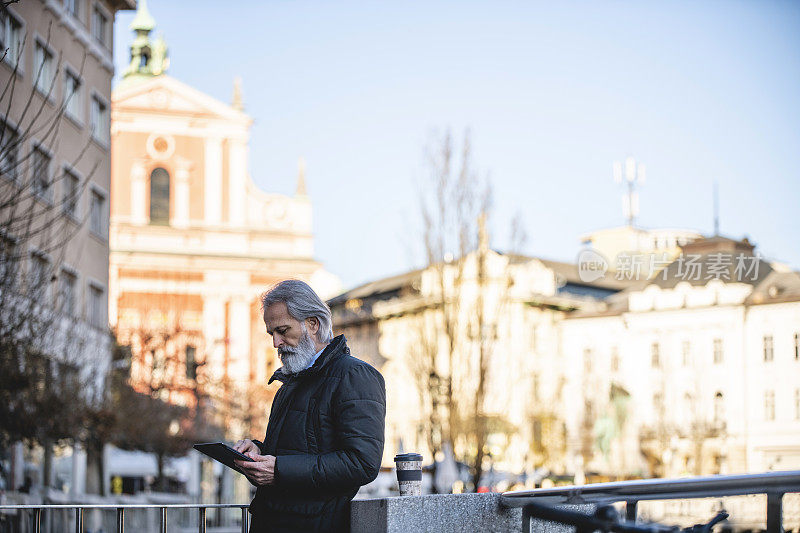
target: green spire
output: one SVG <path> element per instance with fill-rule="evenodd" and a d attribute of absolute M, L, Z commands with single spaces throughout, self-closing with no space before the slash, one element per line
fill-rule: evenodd
<path fill-rule="evenodd" d="M 148 78 L 162 74 L 167 70 L 169 63 L 166 43 L 162 35 L 156 41 L 151 41 L 150 35 L 156 24 L 154 19 L 149 13 L 146 0 L 139 0 L 136 15 L 129 28 L 135 32 L 135 36 L 130 48 L 130 62 L 123 74 L 124 80 Z"/>
<path fill-rule="evenodd" d="M 155 20 L 150 14 L 147 8 L 147 4 L 146 0 L 139 0 L 137 6 L 137 12 L 135 17 L 129 27 L 131 30 L 138 31 L 144 31 L 149 32 L 153 30 L 155 26 Z"/>

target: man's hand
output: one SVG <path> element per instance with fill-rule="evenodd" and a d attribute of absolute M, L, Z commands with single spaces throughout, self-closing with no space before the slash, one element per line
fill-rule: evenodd
<path fill-rule="evenodd" d="M 271 485 L 274 483 L 274 473 L 276 460 L 275 456 L 269 455 L 260 455 L 253 451 L 243 453 L 254 460 L 252 462 L 248 461 L 234 460 L 235 463 L 240 470 L 254 486 Z"/>
<path fill-rule="evenodd" d="M 260 450 L 256 444 L 252 440 L 248 439 L 244 439 L 236 442 L 236 444 L 232 447 L 237 451 L 246 455 L 249 451 L 257 454 L 260 453 Z"/>

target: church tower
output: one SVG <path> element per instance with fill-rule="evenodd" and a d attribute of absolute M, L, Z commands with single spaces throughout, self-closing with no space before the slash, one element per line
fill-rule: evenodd
<path fill-rule="evenodd" d="M 251 118 L 244 111 L 241 84 L 237 81 L 232 104 L 221 102 L 167 75 L 168 57 L 164 38 L 151 39 L 156 23 L 142 0 L 130 28 L 134 32 L 130 62 L 112 96 L 112 141 L 109 317 L 120 343 L 130 345 L 132 355 L 131 382 L 140 390 L 191 407 L 208 396 L 226 431 L 235 435 L 263 433 L 264 413 L 268 404 L 267 380 L 280 361 L 264 331 L 258 296 L 279 280 L 294 278 L 308 280 L 322 295 L 338 291 L 337 282 L 314 257 L 311 200 L 306 194 L 284 195 L 261 191 L 251 179 L 248 163 Z M 293 177 L 285 178 L 290 188 Z"/>
<path fill-rule="evenodd" d="M 136 15 L 129 27 L 135 33 L 135 37 L 130 47 L 130 62 L 123 74 L 124 80 L 147 78 L 165 73 L 169 65 L 166 43 L 163 36 L 159 36 L 155 41 L 151 41 L 150 35 L 155 27 L 155 21 L 148 11 L 146 0 L 139 0 Z"/>

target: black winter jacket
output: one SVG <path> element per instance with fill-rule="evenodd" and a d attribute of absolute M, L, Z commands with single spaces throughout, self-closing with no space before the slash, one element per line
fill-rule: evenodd
<path fill-rule="evenodd" d="M 252 514 L 251 533 L 300 531 L 307 532 L 346 532 L 350 530 L 350 502 L 360 487 L 376 478 L 380 467 L 384 443 L 385 401 L 385 385 L 381 374 L 369 364 L 350 355 L 343 335 L 335 337 L 311 367 L 294 375 L 286 375 L 279 368 L 269 381 L 278 380 L 283 383 L 273 400 L 265 440 L 259 444 L 262 453 L 276 456 L 275 485 L 258 487 L 249 509 Z"/>

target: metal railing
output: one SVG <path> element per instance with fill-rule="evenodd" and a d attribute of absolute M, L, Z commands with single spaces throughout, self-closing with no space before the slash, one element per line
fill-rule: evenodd
<path fill-rule="evenodd" d="M 198 533 L 205 533 L 207 528 L 206 519 L 206 509 L 220 509 L 237 508 L 241 510 L 241 533 L 247 533 L 249 529 L 249 522 L 248 504 L 116 504 L 32 504 L 30 505 L 0 505 L 0 510 L 26 511 L 32 514 L 33 529 L 34 533 L 40 533 L 43 512 L 49 510 L 75 510 L 75 533 L 84 533 L 84 510 L 116 510 L 116 533 L 125 533 L 125 511 L 135 509 L 159 509 L 160 519 L 159 533 L 168 533 L 167 512 L 171 509 L 198 509 Z"/>
<path fill-rule="evenodd" d="M 534 517 L 534 507 L 538 508 L 540 504 L 586 504 L 607 505 L 624 501 L 626 520 L 635 523 L 638 502 L 645 500 L 659 500 L 686 499 L 763 494 L 767 495 L 766 516 L 767 532 L 782 532 L 783 512 L 783 495 L 787 493 L 800 492 L 800 471 L 785 471 L 759 474 L 725 475 L 676 479 L 651 479 L 591 484 L 587 485 L 505 492 L 500 496 L 501 505 L 512 508 L 522 508 L 523 532 L 530 533 L 531 521 Z"/>

